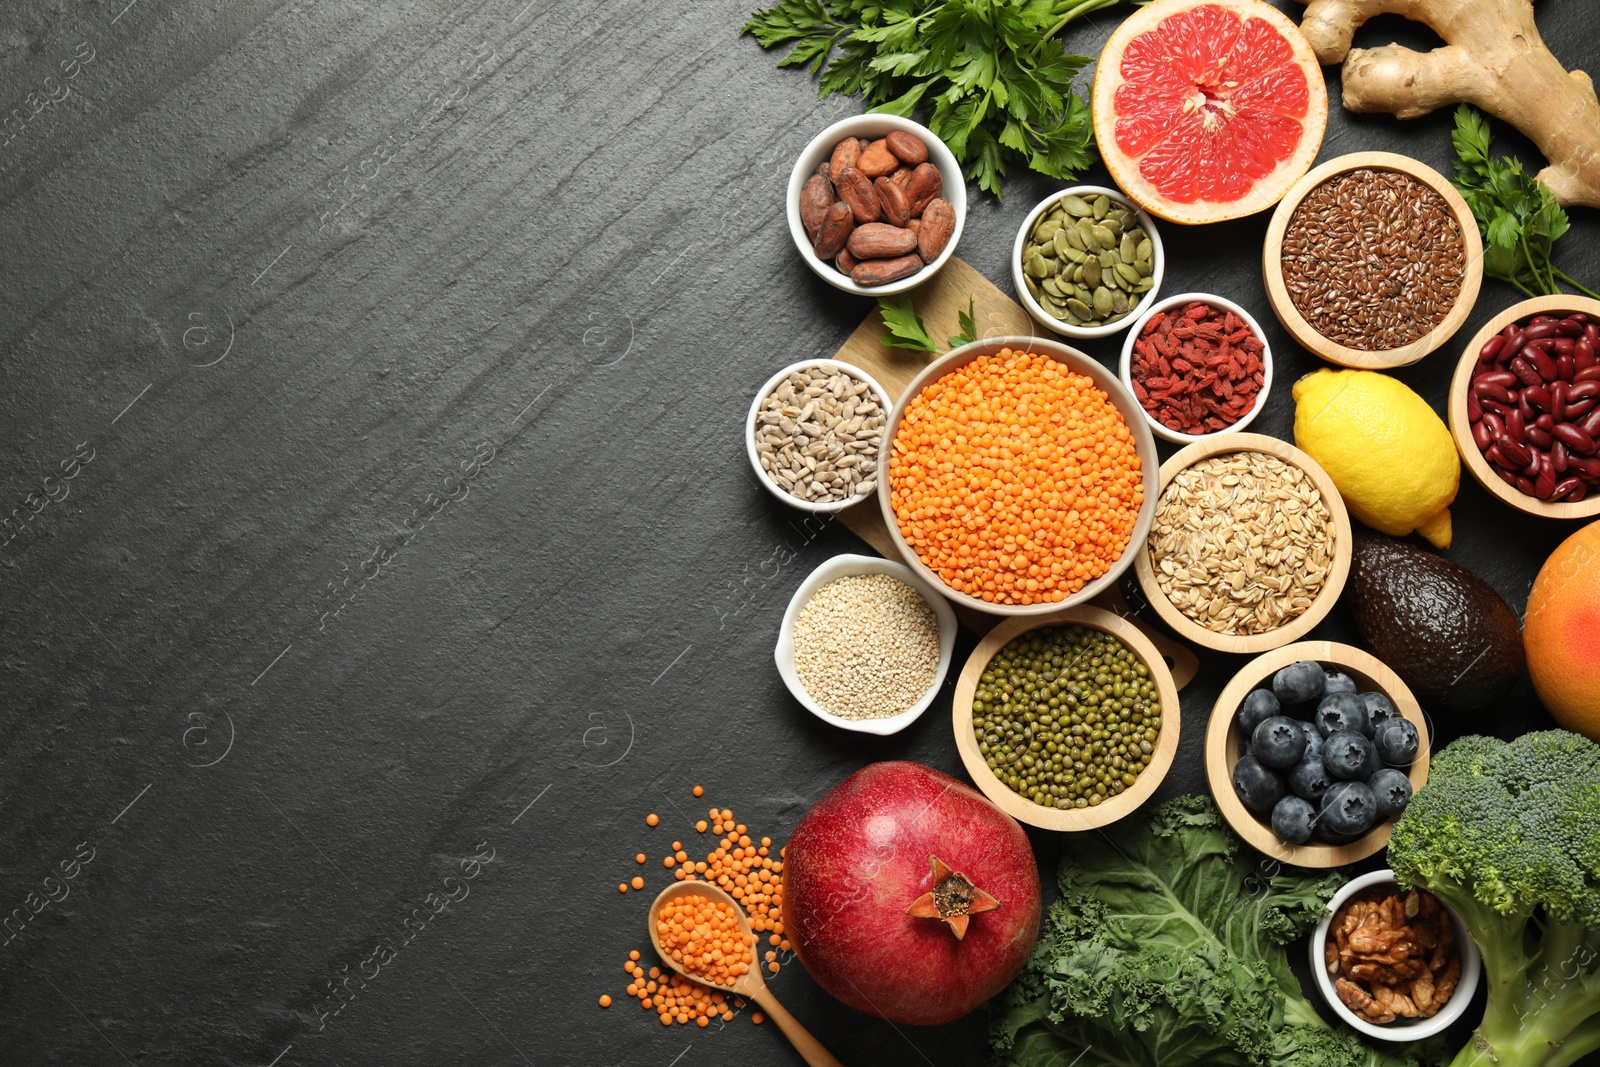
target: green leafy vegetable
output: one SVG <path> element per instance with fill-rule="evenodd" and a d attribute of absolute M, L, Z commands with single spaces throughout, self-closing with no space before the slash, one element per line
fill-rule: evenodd
<path fill-rule="evenodd" d="M 1510 742 L 1479 736 L 1462 736 L 1432 757 L 1427 787 L 1420 789 L 1396 825 L 1387 852 L 1389 863 L 1404 886 L 1421 886 L 1458 911 L 1481 952 L 1488 997 L 1482 1022 L 1452 1063 L 1457 1067 L 1565 1067 L 1600 1049 L 1600 745 L 1566 730 L 1527 733 Z"/>
<path fill-rule="evenodd" d="M 915 311 L 910 296 L 902 296 L 896 298 L 880 297 L 878 301 L 882 319 L 888 332 L 879 340 L 886 346 L 916 351 L 923 351 L 936 354 L 940 351 L 927 331 L 922 319 Z"/>
<path fill-rule="evenodd" d="M 1569 229 L 1569 219 L 1546 185 L 1524 170 L 1521 161 L 1506 156 L 1497 162 L 1490 156 L 1491 129 L 1483 114 L 1463 103 L 1456 111 L 1452 141 L 1457 154 L 1454 185 L 1469 205 L 1485 241 L 1484 270 L 1487 275 L 1509 282 L 1529 296 L 1560 293 L 1559 281 L 1592 297 L 1600 297 L 1563 273 L 1551 260 L 1554 242 Z"/>
<path fill-rule="evenodd" d="M 879 339 L 885 346 L 936 354 L 942 354 L 929 334 L 923 321 L 916 312 L 909 295 L 897 298 L 879 297 L 880 314 L 888 333 Z M 957 313 L 962 332 L 949 338 L 947 342 L 952 349 L 976 340 L 975 299 L 969 297 L 968 311 Z"/>
<path fill-rule="evenodd" d="M 1071 179 L 1094 164 L 1093 134 L 1088 104 L 1072 92 L 1072 82 L 1088 58 L 1065 53 L 1055 38 L 1073 19 L 1115 4 L 1118 0 L 779 0 L 776 6 L 755 12 L 741 32 L 753 35 L 764 49 L 793 43 L 779 67 L 804 66 L 820 77 L 819 95 L 860 95 L 872 111 L 907 116 L 920 112 L 926 125 L 944 141 L 980 187 L 1000 197 L 1000 181 L 1010 163 L 1021 162 L 1052 178 Z"/>
<path fill-rule="evenodd" d="M 1189 1067 L 1400 1067 L 1435 1058 L 1438 1042 L 1383 1051 L 1367 1047 L 1348 1030 L 1329 1028 L 1304 996 L 1288 962 L 1285 945 L 1314 927 L 1342 878 L 1292 875 L 1273 861 L 1242 855 L 1240 841 L 1222 821 L 1209 797 L 1182 797 L 1117 826 L 1116 835 L 1081 835 L 1066 851 L 1059 873 L 1060 892 L 1030 963 L 993 1009 L 991 1035 L 996 1067 Z"/>

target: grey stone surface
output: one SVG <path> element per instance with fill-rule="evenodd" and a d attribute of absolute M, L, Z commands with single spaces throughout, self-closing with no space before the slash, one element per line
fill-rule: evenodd
<path fill-rule="evenodd" d="M 644 945 L 645 894 L 617 894 L 642 849 L 656 885 L 661 854 L 711 802 L 779 841 L 825 789 L 870 760 L 910 757 L 959 774 L 945 698 L 904 735 L 877 740 L 826 729 L 786 695 L 769 656 L 786 598 L 815 563 L 859 544 L 837 524 L 805 523 L 752 483 L 738 429 L 752 389 L 782 363 L 833 351 L 870 307 L 822 285 L 793 253 L 780 205 L 791 158 L 817 130 L 860 104 L 828 99 L 737 33 L 748 3 L 388 2 L 25 0 L 0 7 L 0 101 L 13 117 L 0 135 L 0 507 L 30 519 L 0 554 L 0 908 L 13 917 L 0 950 L 0 1060 L 8 1064 L 680 1064 L 799 1062 L 771 1027 L 662 1028 L 623 996 L 622 958 Z M 849 1063 L 978 1063 L 985 1043 L 981 1015 L 936 1031 L 897 1029 L 834 1005 L 793 965 L 774 984 L 794 1012 Z M 1464 481 L 1451 557 L 1482 574 L 1519 610 L 1543 555 L 1573 528 L 1515 516 Z M 1265 217 L 1190 232 L 1168 227 L 1168 291 L 1210 289 L 1271 320 L 1258 276 Z M 1323 157 L 1363 148 L 1401 150 L 1448 170 L 1448 117 L 1401 123 L 1336 107 Z M 1023 214 L 1055 183 L 1014 175 L 1004 204 L 977 197 L 959 253 L 1009 291 L 1006 255 Z M 1183 700 L 1183 748 L 1163 794 L 1205 789 L 1199 745 L 1211 699 L 1241 661 L 1213 655 Z M 1582 0 L 1542 0 L 1540 26 L 1567 65 L 1595 64 L 1600 32 Z M 1273 325 L 1281 381 L 1258 430 L 1290 435 L 1289 382 L 1316 364 Z M 1435 722 L 1441 738 L 1472 728 L 1514 731 L 1548 722 L 1524 681 L 1496 720 Z M 1578 211 L 1560 261 L 1574 277 L 1600 279 L 1600 221 Z M 1440 406 L 1457 345 L 1399 376 Z M 1091 55 L 1115 24 L 1106 13 L 1066 37 Z M 1428 42 L 1425 33 L 1383 18 L 1360 37 Z M 1491 282 L 1462 338 L 1515 293 Z M 1061 841 L 1035 836 L 1048 884 Z M 1351 637 L 1341 611 L 1319 632 Z"/>

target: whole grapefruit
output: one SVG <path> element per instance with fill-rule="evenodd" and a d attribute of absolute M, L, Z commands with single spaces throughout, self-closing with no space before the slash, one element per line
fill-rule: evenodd
<path fill-rule="evenodd" d="M 1600 743 L 1600 521 L 1580 529 L 1557 548 L 1540 569 L 1530 593 L 1524 627 L 1528 671 L 1539 697 L 1560 725 Z"/>
<path fill-rule="evenodd" d="M 1294 22 L 1264 0 L 1155 0 L 1126 19 L 1110 38 L 1097 63 L 1092 98 L 1093 123 L 1100 152 L 1117 185 L 1154 216 L 1185 224 L 1209 223 L 1246 216 L 1271 207 L 1307 172 L 1321 145 L 1327 118 L 1327 92 L 1316 55 Z"/>

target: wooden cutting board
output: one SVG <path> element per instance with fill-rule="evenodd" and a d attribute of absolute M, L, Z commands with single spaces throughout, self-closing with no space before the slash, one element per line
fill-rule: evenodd
<path fill-rule="evenodd" d="M 936 276 L 908 293 L 930 336 L 941 344 L 962 331 L 959 315 L 968 311 L 969 300 L 978 339 L 1011 335 L 1035 336 L 1037 328 L 1025 310 L 975 269 L 954 256 Z M 930 354 L 889 347 L 880 342 L 886 331 L 876 306 L 831 358 L 857 366 L 871 374 L 895 401 L 932 358 Z M 1115 585 L 1096 602 L 1134 622 L 1151 639 L 1171 666 L 1177 686 L 1182 689 L 1198 670 L 1196 653 L 1137 618 Z M 905 558 L 891 537 L 875 496 L 838 513 L 845 525 L 887 559 Z M 980 636 L 1003 620 L 962 606 L 954 607 L 961 622 Z"/>

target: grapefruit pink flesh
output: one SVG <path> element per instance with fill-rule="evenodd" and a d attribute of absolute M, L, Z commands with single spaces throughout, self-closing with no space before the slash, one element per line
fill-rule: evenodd
<path fill-rule="evenodd" d="M 1219 5 L 1203 5 L 1174 14 L 1128 43 L 1119 66 L 1123 81 L 1115 91 L 1117 147 L 1139 161 L 1140 175 L 1164 196 L 1179 203 L 1239 200 L 1294 153 L 1304 134 L 1310 87 L 1290 45 L 1277 28 L 1260 18 L 1244 18 Z"/>

